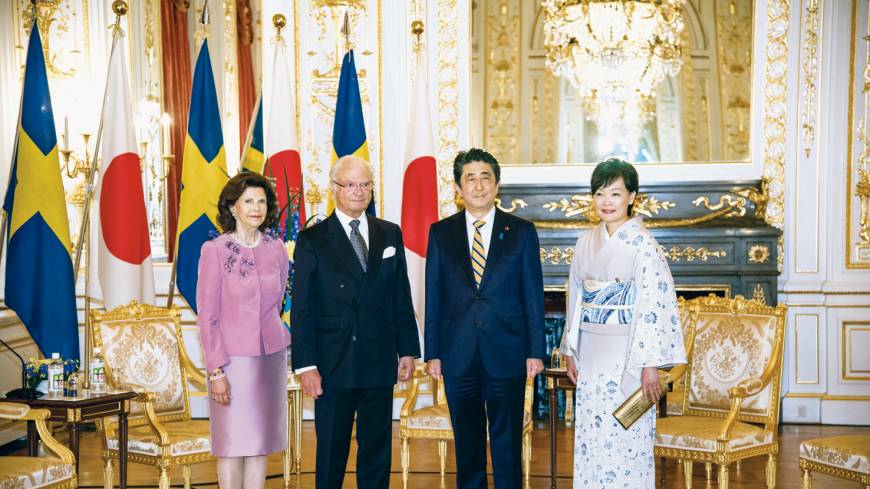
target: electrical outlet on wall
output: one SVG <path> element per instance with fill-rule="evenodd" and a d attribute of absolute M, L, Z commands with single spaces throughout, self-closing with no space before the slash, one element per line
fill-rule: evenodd
<path fill-rule="evenodd" d="M 807 407 L 804 405 L 800 405 L 798 406 L 797 407 L 797 412 L 796 416 L 799 418 L 806 418 L 807 416 Z"/>

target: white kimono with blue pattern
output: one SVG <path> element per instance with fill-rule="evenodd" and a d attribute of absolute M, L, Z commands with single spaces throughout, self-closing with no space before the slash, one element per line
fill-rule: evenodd
<path fill-rule="evenodd" d="M 673 281 L 665 256 L 638 216 L 626 222 L 611 237 L 603 223 L 583 233 L 577 241 L 569 278 L 566 326 L 560 349 L 563 354 L 573 356 L 578 369 L 575 415 L 574 489 L 607 488 L 653 489 L 655 485 L 653 450 L 655 427 L 655 407 L 625 431 L 611 413 L 639 386 L 642 367 L 663 367 L 687 362 L 686 358 Z M 622 331 L 621 336 L 606 336 L 608 331 Z"/>

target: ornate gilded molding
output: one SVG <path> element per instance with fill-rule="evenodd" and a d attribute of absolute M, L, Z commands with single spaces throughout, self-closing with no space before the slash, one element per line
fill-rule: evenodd
<path fill-rule="evenodd" d="M 522 199 L 512 199 L 510 203 L 510 207 L 503 207 L 501 198 L 495 198 L 495 205 L 501 210 L 507 213 L 512 213 L 518 208 L 524 208 L 529 205 Z"/>
<path fill-rule="evenodd" d="M 518 130 L 521 110 L 520 89 L 520 79 L 521 5 L 519 0 L 489 0 L 485 5 L 486 44 L 484 98 L 484 140 L 485 147 L 490 148 L 498 160 L 507 163 L 520 163 Z"/>
<path fill-rule="evenodd" d="M 715 2 L 716 16 L 716 30 L 718 54 L 720 62 L 719 77 L 719 85 L 722 100 L 721 117 L 724 138 L 723 145 L 723 156 L 728 161 L 745 161 L 749 156 L 750 102 L 747 95 L 751 93 L 752 67 L 753 0 L 733 0 L 729 2 Z"/>
<path fill-rule="evenodd" d="M 815 139 L 815 128 L 817 113 L 816 109 L 818 68 L 820 63 L 818 52 L 820 42 L 819 35 L 821 24 L 819 12 L 823 10 L 823 0 L 805 0 L 803 12 L 803 42 L 801 50 L 801 63 L 802 93 L 800 113 L 801 121 L 800 125 L 802 133 L 805 156 L 809 158 Z"/>
<path fill-rule="evenodd" d="M 570 247 L 562 248 L 554 246 L 548 250 L 542 246 L 540 249 L 540 258 L 542 263 L 548 262 L 553 265 L 558 265 L 563 262 L 569 265 L 572 263 L 574 254 L 574 248 Z"/>
<path fill-rule="evenodd" d="M 711 250 L 706 247 L 699 247 L 697 248 L 690 246 L 685 247 L 673 246 L 668 249 L 664 246 L 660 246 L 661 250 L 671 262 L 677 263 L 684 259 L 688 262 L 692 262 L 696 260 L 705 262 L 712 258 L 723 258 L 727 256 L 726 250 Z"/>
<path fill-rule="evenodd" d="M 764 214 L 765 221 L 782 230 L 784 221 L 785 189 L 786 99 L 788 56 L 789 0 L 768 0 L 766 15 L 766 55 L 763 95 L 764 111 L 764 120 L 762 129 L 764 154 L 763 165 L 763 176 L 767 183 L 769 201 Z"/>
<path fill-rule="evenodd" d="M 870 268 L 870 136 L 867 132 L 867 115 L 870 108 L 870 47 L 865 47 L 860 65 L 858 61 L 858 43 L 870 41 L 870 20 L 866 17 L 859 19 L 858 10 L 858 0 L 852 0 L 849 87 L 847 126 L 849 130 L 847 142 L 846 183 L 847 191 L 845 196 L 846 222 L 845 264 L 848 269 Z M 860 154 L 855 155 L 856 150 L 854 145 L 860 145 Z M 857 223 L 853 222 L 853 213 L 857 213 Z M 858 226 L 858 230 L 853 230 L 854 223 Z M 863 26 L 859 31 L 859 21 Z M 855 209 L 855 199 L 858 205 Z M 862 75 L 858 74 L 861 69 Z"/>
<path fill-rule="evenodd" d="M 579 215 L 585 216 L 591 222 L 596 223 L 600 220 L 594 212 L 592 196 L 588 194 L 584 195 L 577 194 L 567 198 L 543 204 L 542 207 L 550 212 L 561 211 L 565 217 L 571 217 Z M 633 210 L 635 214 L 641 214 L 648 217 L 651 217 L 672 208 L 676 207 L 676 203 L 669 201 L 661 201 L 654 196 L 639 193 L 636 198 L 635 204 Z"/>
<path fill-rule="evenodd" d="M 755 245 L 752 245 L 747 252 L 748 263 L 760 264 L 767 263 L 769 260 L 771 255 L 769 247 L 766 245 L 759 244 Z"/>
<path fill-rule="evenodd" d="M 69 78 L 75 76 L 77 71 L 75 66 L 63 66 L 63 61 L 70 63 L 71 57 L 65 54 L 82 54 L 82 47 L 79 43 L 79 35 L 81 35 L 85 55 L 81 59 L 87 59 L 90 53 L 89 44 L 89 6 L 87 0 L 81 0 L 82 19 L 78 20 L 78 12 L 74 2 L 62 2 L 58 0 L 36 2 L 32 3 L 27 0 L 14 0 L 20 13 L 20 27 L 28 35 L 35 16 L 42 38 L 42 48 L 48 75 L 53 78 Z M 72 41 L 66 38 L 72 35 Z M 56 45 L 61 46 L 55 50 Z"/>
<path fill-rule="evenodd" d="M 436 141 L 440 182 L 439 189 L 439 209 L 441 217 L 455 213 L 457 208 L 454 199 L 452 162 L 459 148 L 459 51 L 457 41 L 459 37 L 459 12 L 457 0 L 438 0 L 436 8 L 438 29 L 437 34 L 438 132 Z"/>
<path fill-rule="evenodd" d="M 692 203 L 698 207 L 702 206 L 709 210 L 718 211 L 724 209 L 730 209 L 723 217 L 727 218 L 736 217 L 743 217 L 746 213 L 746 199 L 742 197 L 735 198 L 730 195 L 726 194 L 721 196 L 717 204 L 712 204 L 708 196 L 702 196 L 695 199 Z"/>
<path fill-rule="evenodd" d="M 752 300 L 758 302 L 762 304 L 767 304 L 764 289 L 760 283 L 755 286 L 753 291 Z"/>

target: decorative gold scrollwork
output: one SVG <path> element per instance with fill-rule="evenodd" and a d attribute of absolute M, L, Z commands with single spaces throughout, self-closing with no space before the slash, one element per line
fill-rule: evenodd
<path fill-rule="evenodd" d="M 510 207 L 506 208 L 502 206 L 502 202 L 500 198 L 496 198 L 495 201 L 495 205 L 501 210 L 507 213 L 512 213 L 518 208 L 524 208 L 529 205 L 522 199 L 512 199 Z"/>
<path fill-rule="evenodd" d="M 761 264 L 765 263 L 769 261 L 771 255 L 769 247 L 766 245 L 752 245 L 749 249 L 747 253 L 748 257 L 748 262 L 756 264 Z"/>
<path fill-rule="evenodd" d="M 573 195 L 568 199 L 564 198 L 560 200 L 543 204 L 543 208 L 547 209 L 549 212 L 560 211 L 567 217 L 572 217 L 578 215 L 583 215 L 591 222 L 596 223 L 601 221 L 594 211 L 594 206 L 591 194 L 585 195 Z M 676 203 L 669 201 L 661 201 L 654 196 L 640 193 L 636 197 L 633 209 L 635 214 L 640 214 L 650 217 L 657 215 L 661 212 L 676 207 Z"/>
<path fill-rule="evenodd" d="M 548 250 L 542 247 L 540 249 L 540 258 L 542 263 L 547 262 L 551 263 L 553 265 L 558 265 L 562 262 L 569 265 L 573 262 L 574 251 L 574 247 L 560 248 L 555 246 Z"/>
<path fill-rule="evenodd" d="M 692 202 L 694 206 L 699 206 L 703 205 L 706 209 L 714 211 L 722 210 L 724 208 L 731 208 L 732 210 L 724 215 L 725 218 L 736 217 L 743 217 L 746 213 L 746 198 L 742 197 L 735 198 L 730 195 L 726 194 L 721 196 L 717 204 L 712 204 L 708 196 L 703 196 L 699 197 Z"/>
<path fill-rule="evenodd" d="M 712 258 L 723 258 L 727 256 L 726 250 L 710 250 L 705 247 L 696 248 L 689 246 L 682 248 L 678 246 L 673 246 L 668 249 L 661 245 L 662 253 L 672 262 L 677 263 L 684 259 L 688 262 L 692 262 L 696 260 L 705 262 Z"/>
<path fill-rule="evenodd" d="M 766 299 L 765 292 L 761 284 L 756 284 L 755 289 L 754 287 L 753 293 L 752 300 L 758 302 L 762 304 L 767 304 Z"/>

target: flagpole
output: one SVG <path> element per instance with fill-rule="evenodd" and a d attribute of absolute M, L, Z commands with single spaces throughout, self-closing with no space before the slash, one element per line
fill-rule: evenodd
<path fill-rule="evenodd" d="M 106 72 L 106 79 L 99 123 L 96 135 L 95 146 L 87 176 L 88 180 L 85 201 L 83 211 L 83 217 L 77 242 L 76 249 L 77 250 L 74 268 L 74 285 L 77 280 L 81 261 L 83 242 L 90 218 L 90 207 L 92 202 L 94 190 L 94 180 L 98 169 L 97 164 L 101 144 L 106 100 L 106 93 L 108 89 L 109 79 L 110 62 Z M 127 13 L 128 9 L 127 4 L 122 0 L 115 0 L 112 4 L 113 11 L 116 15 L 116 20 L 113 26 L 113 35 L 111 52 L 113 52 L 116 44 L 120 36 L 121 30 L 120 25 L 121 17 Z M 86 272 L 89 271 L 89 266 L 86 262 Z"/>
<path fill-rule="evenodd" d="M 242 172 L 244 168 L 244 164 L 247 151 L 253 139 L 253 134 L 257 119 L 257 114 L 262 104 L 262 94 L 260 93 L 257 97 L 257 103 L 254 108 L 253 117 L 249 123 L 249 127 L 247 133 L 238 167 L 238 173 Z M 263 148 L 264 156 L 264 168 L 265 166 L 265 147 Z"/>

